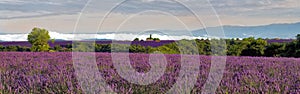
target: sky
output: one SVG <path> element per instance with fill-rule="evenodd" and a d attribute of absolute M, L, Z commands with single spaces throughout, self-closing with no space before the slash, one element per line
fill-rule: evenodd
<path fill-rule="evenodd" d="M 62 33 L 70 33 L 74 32 L 81 33 L 110 32 L 140 32 L 150 30 L 194 30 L 209 27 L 226 25 L 253 26 L 264 25 L 278 23 L 291 23 L 300 22 L 300 11 L 299 0 L 124 0 L 48 0 L 0 0 L 0 33 L 26 33 L 30 32 L 32 28 L 37 27 L 48 29 L 46 30 Z"/>

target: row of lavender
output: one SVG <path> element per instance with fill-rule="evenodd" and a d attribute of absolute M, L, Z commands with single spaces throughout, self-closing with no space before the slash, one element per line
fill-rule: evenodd
<path fill-rule="evenodd" d="M 76 78 L 72 57 L 72 53 L 25 53 L 8 52 L 0 54 L 0 78 L 0 92 L 4 94 L 11 93 L 23 93 L 21 94 L 34 93 L 82 93 L 83 91 Z M 217 93 L 239 93 L 243 94 L 254 93 L 295 93 L 300 92 L 300 58 L 276 58 L 254 57 L 227 57 L 227 63 L 223 78 L 216 92 Z M 166 93 L 176 82 L 180 69 L 180 55 L 164 55 L 167 59 L 167 67 L 163 76 L 155 83 L 148 85 L 139 85 L 131 83 L 119 76 L 114 67 L 112 61 L 111 53 L 96 53 L 97 62 L 99 70 L 107 83 L 115 92 L 123 94 L 124 93 Z M 196 63 L 200 63 L 200 67 L 199 76 L 194 88 L 192 89 L 191 93 L 200 93 L 209 73 L 211 56 L 192 56 L 190 58 L 199 57 L 200 62 L 193 62 Z M 149 54 L 129 54 L 132 66 L 139 72 L 147 72 L 151 68 L 149 64 Z"/>
<path fill-rule="evenodd" d="M 293 42 L 295 40 L 293 39 L 269 39 L 268 38 L 267 43 L 284 43 Z"/>

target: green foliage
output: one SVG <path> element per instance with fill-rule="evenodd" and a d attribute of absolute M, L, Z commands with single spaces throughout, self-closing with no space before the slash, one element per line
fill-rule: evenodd
<path fill-rule="evenodd" d="M 155 51 L 156 51 L 156 49 L 152 47 L 148 46 L 149 47 L 145 47 L 140 45 L 136 45 L 120 44 L 96 44 L 95 47 L 95 52 L 123 52 L 138 53 L 151 53 Z"/>
<path fill-rule="evenodd" d="M 178 45 L 176 45 L 179 49 L 179 53 L 184 54 L 200 54 L 198 52 L 197 43 L 195 41 L 191 40 L 184 40 L 186 39 L 178 41 L 175 43 Z"/>
<path fill-rule="evenodd" d="M 245 44 L 247 44 L 247 48 L 246 49 L 242 51 L 242 55 L 245 56 L 263 56 L 264 54 L 265 47 L 267 46 L 267 42 L 264 40 L 260 38 L 256 40 L 252 37 L 248 38 L 247 38 L 242 41 L 245 41 Z"/>
<path fill-rule="evenodd" d="M 205 41 L 196 40 L 196 43 L 198 47 L 198 50 L 199 54 L 203 54 L 202 55 L 206 54 L 207 50 L 208 48 L 209 50 L 208 46 L 209 48 L 208 43 L 204 42 Z"/>
<path fill-rule="evenodd" d="M 32 44 L 31 51 L 36 52 L 45 52 L 49 50 L 50 46 L 46 44 L 45 45 L 41 44 L 37 45 L 38 44 L 34 44 L 33 46 Z"/>
<path fill-rule="evenodd" d="M 6 51 L 18 51 L 18 47 L 16 46 L 7 46 L 5 50 Z"/>
<path fill-rule="evenodd" d="M 300 49 L 297 49 L 295 53 L 295 56 L 293 56 L 299 58 L 300 56 Z"/>
<path fill-rule="evenodd" d="M 297 40 L 286 44 L 286 47 L 282 56 L 287 57 L 295 57 L 299 58 L 300 56 L 300 35 L 299 33 L 296 37 Z"/>
<path fill-rule="evenodd" d="M 197 45 L 198 51 L 200 55 L 210 55 L 211 53 L 211 46 L 209 40 L 205 40 L 201 39 L 202 40 L 195 40 Z"/>
<path fill-rule="evenodd" d="M 284 52 L 286 48 L 284 47 L 287 45 L 280 43 L 271 43 L 271 44 L 267 46 L 265 52 L 265 56 L 272 57 L 277 57 L 282 56 L 282 55 Z"/>
<path fill-rule="evenodd" d="M 161 40 L 158 38 L 153 38 L 154 41 Z"/>
<path fill-rule="evenodd" d="M 227 54 L 227 55 L 236 56 L 240 56 L 244 48 L 238 44 L 236 45 L 228 45 Z"/>
<path fill-rule="evenodd" d="M 147 50 L 144 46 L 138 45 L 131 45 L 129 49 L 129 52 L 136 53 L 146 53 L 147 51 Z"/>
<path fill-rule="evenodd" d="M 111 45 L 109 44 L 96 44 L 95 47 L 95 51 L 98 52 L 111 52 Z"/>
<path fill-rule="evenodd" d="M 17 46 L 7 46 L 5 47 L 0 45 L 0 51 L 9 52 L 29 52 L 30 50 L 31 49 L 27 47 Z"/>
<path fill-rule="evenodd" d="M 157 50 L 155 51 L 159 51 L 160 53 L 167 54 L 180 54 L 179 51 L 174 50 L 176 49 L 172 49 L 167 46 L 161 46 L 155 49 Z"/>
<path fill-rule="evenodd" d="M 238 39 L 236 40 L 232 39 L 230 40 L 226 40 L 227 48 L 227 55 L 236 56 L 240 56 L 241 55 L 243 50 L 246 49 L 247 45 L 251 43 L 245 41 L 241 41 Z"/>
<path fill-rule="evenodd" d="M 37 52 L 41 52 L 48 51 L 50 47 L 48 43 L 49 39 L 50 41 L 50 36 L 48 31 L 45 29 L 38 28 L 35 28 L 31 30 L 33 31 L 28 35 L 27 41 L 28 39 L 28 42 L 32 44 L 31 51 Z"/>
<path fill-rule="evenodd" d="M 62 47 L 58 45 L 55 45 L 54 48 L 54 50 L 58 51 L 62 50 Z"/>
<path fill-rule="evenodd" d="M 128 52 L 128 51 L 130 47 L 130 45 L 126 44 L 111 44 L 111 52 Z"/>
<path fill-rule="evenodd" d="M 49 50 L 49 52 L 57 52 L 54 50 Z"/>
<path fill-rule="evenodd" d="M 54 44 L 55 43 L 55 39 L 51 39 L 51 43 Z"/>
<path fill-rule="evenodd" d="M 52 48 L 50 49 L 56 52 L 68 52 L 72 51 L 72 47 L 70 48 L 65 47 L 58 45 L 56 45 Z"/>
<path fill-rule="evenodd" d="M 155 52 L 156 50 L 156 49 L 150 46 L 148 46 L 144 49 L 146 49 L 146 53 L 150 54 L 151 53 Z"/>
<path fill-rule="evenodd" d="M 0 46 L 0 51 L 4 51 L 5 47 L 1 45 Z"/>
<path fill-rule="evenodd" d="M 139 38 L 135 38 L 134 41 L 139 41 Z"/>
<path fill-rule="evenodd" d="M 45 41 L 49 39 L 44 39 L 43 34 L 47 37 L 48 31 L 42 29 L 34 28 L 30 35 L 27 35 L 32 38 L 28 38 L 29 42 L 33 44 L 32 48 L 27 47 L 15 46 L 0 46 L 0 51 L 16 51 L 20 52 L 33 51 L 40 51 L 63 52 L 68 52 L 72 51 L 85 52 L 119 52 L 142 53 L 152 53 L 157 51 L 164 54 L 189 54 L 212 55 L 224 55 L 225 52 L 224 49 L 228 49 L 226 51 L 227 55 L 234 56 L 257 56 L 280 57 L 300 57 L 300 34 L 296 35 L 297 40 L 287 43 L 267 43 L 266 40 L 260 38 L 256 39 L 254 37 L 244 38 L 243 40 L 231 39 L 225 39 L 227 47 L 223 47 L 224 43 L 223 44 L 224 39 L 221 40 L 217 39 L 207 40 L 209 39 L 182 40 L 167 44 L 157 47 L 149 47 L 151 46 L 146 47 L 139 45 L 117 44 L 100 44 L 81 42 L 76 42 L 72 44 L 62 45 L 57 45 L 52 48 L 48 47 L 47 41 Z M 151 38 L 154 39 L 156 38 Z"/>
<path fill-rule="evenodd" d="M 300 45 L 295 41 L 287 44 L 286 43 L 286 48 L 284 52 L 286 53 L 283 53 L 283 56 L 287 57 L 299 57 L 299 55 L 297 56 L 297 51 L 298 49 L 299 51 L 300 47 L 297 47 L 297 45 Z"/>
<path fill-rule="evenodd" d="M 28 47 L 16 46 L 17 47 L 17 51 L 20 52 L 30 52 L 30 48 Z"/>
<path fill-rule="evenodd" d="M 216 56 L 222 56 L 226 55 L 226 43 L 224 41 L 226 40 L 222 39 L 214 39 L 210 40 L 210 42 L 211 46 L 210 44 L 211 48 L 210 46 L 212 54 Z"/>
<path fill-rule="evenodd" d="M 168 44 L 165 45 L 161 46 L 160 46 L 155 49 L 155 51 L 158 51 L 164 54 L 180 54 L 179 48 L 178 47 L 176 43 L 172 43 Z"/>
<path fill-rule="evenodd" d="M 157 51 L 164 54 L 199 54 L 198 51 L 199 49 L 197 47 L 197 43 L 195 41 L 191 40 L 182 40 L 178 41 L 174 43 L 167 44 L 162 46 L 157 47 L 155 50 L 151 50 L 153 51 Z"/>
<path fill-rule="evenodd" d="M 298 43 L 300 43 L 300 34 L 297 34 L 296 38 L 297 38 Z"/>
<path fill-rule="evenodd" d="M 95 51 L 94 45 L 96 45 L 94 43 L 82 42 L 73 42 L 72 48 L 73 47 L 72 51 L 77 52 L 91 52 Z"/>

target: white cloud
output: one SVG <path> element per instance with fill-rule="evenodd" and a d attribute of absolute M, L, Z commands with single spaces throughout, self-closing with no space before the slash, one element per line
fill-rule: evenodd
<path fill-rule="evenodd" d="M 49 34 L 51 37 L 51 39 L 55 39 L 70 40 L 80 40 L 97 39 L 105 39 L 122 40 L 132 40 L 135 38 L 145 39 L 149 37 L 149 35 L 147 34 L 122 33 L 112 34 L 114 33 L 98 34 L 68 34 L 53 32 L 49 32 Z M 172 40 L 189 39 L 200 39 L 204 38 L 205 39 L 204 37 L 196 37 L 185 35 L 167 35 L 157 34 L 153 34 L 153 37 L 157 37 L 161 39 L 162 40 Z M 27 41 L 27 38 L 28 34 L 3 34 L 5 35 L 0 35 L 0 40 L 3 41 Z"/>

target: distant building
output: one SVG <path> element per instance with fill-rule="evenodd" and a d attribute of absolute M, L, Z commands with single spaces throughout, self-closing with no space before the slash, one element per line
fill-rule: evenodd
<path fill-rule="evenodd" d="M 153 41 L 152 34 L 150 34 L 150 37 L 145 40 L 147 41 Z"/>
<path fill-rule="evenodd" d="M 150 37 L 145 40 L 147 41 L 151 41 L 160 42 L 160 39 L 158 38 L 154 38 L 153 39 L 152 34 L 150 34 Z"/>

